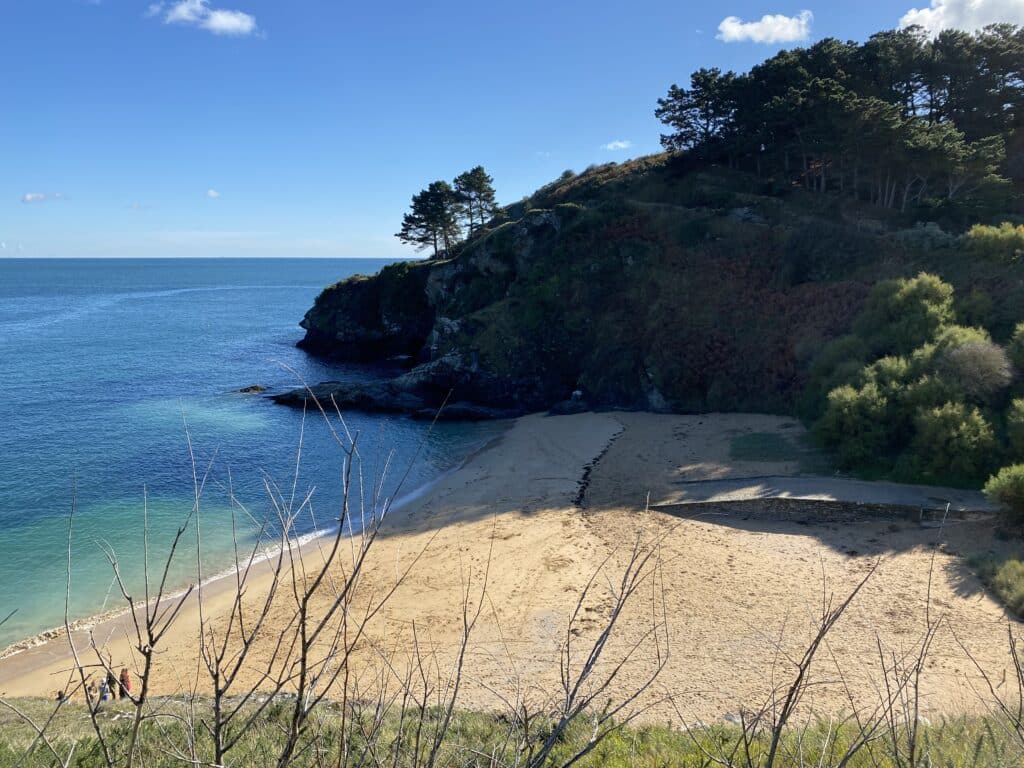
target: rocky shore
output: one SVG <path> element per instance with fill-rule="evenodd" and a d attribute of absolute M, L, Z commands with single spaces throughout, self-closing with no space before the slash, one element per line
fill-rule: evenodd
<path fill-rule="evenodd" d="M 481 300 L 467 296 L 486 282 L 490 292 L 506 292 L 534 251 L 534 242 L 557 233 L 561 226 L 559 216 L 550 212 L 536 212 L 506 227 L 495 237 L 485 237 L 454 259 L 442 261 L 396 263 L 372 277 L 358 276 L 329 287 L 318 298 L 299 325 L 307 332 L 297 346 L 319 356 L 350 362 L 377 362 L 403 366 L 406 370 L 396 376 L 371 383 L 327 382 L 268 396 L 278 404 L 302 408 L 312 395 L 325 404 L 333 401 L 339 408 L 386 413 L 404 413 L 420 419 L 467 420 L 505 419 L 553 407 L 559 412 L 576 412 L 586 408 L 574 383 L 552 369 L 538 370 L 536 365 L 498 367 L 470 339 L 480 322 L 465 316 Z"/>

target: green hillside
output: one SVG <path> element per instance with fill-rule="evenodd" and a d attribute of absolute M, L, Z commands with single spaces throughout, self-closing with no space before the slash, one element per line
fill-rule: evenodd
<path fill-rule="evenodd" d="M 741 75 L 706 69 L 693 74 L 689 89 L 672 86 L 655 111 L 670 131 L 661 138 L 668 153 L 568 172 L 516 204 L 494 209 L 491 179 L 481 167 L 415 195 L 399 237 L 436 251 L 433 260 L 394 264 L 375 276 L 350 279 L 325 290 L 303 320 L 306 350 L 347 360 L 404 360 L 410 370 L 389 382 L 357 388 L 325 387 L 344 406 L 430 415 L 446 399 L 450 418 L 499 416 L 550 408 L 617 407 L 664 411 L 755 410 L 799 415 L 812 425 L 841 466 L 874 475 L 976 485 L 1001 465 L 1024 458 L 1024 389 L 1016 370 L 1024 368 L 1024 227 L 1019 226 L 1024 110 L 1024 31 L 1004 24 L 975 34 L 949 32 L 932 39 L 914 29 L 876 34 L 863 45 L 830 40 L 779 54 Z M 475 201 L 462 238 L 465 201 Z M 278 399 L 302 403 L 303 392 Z"/>

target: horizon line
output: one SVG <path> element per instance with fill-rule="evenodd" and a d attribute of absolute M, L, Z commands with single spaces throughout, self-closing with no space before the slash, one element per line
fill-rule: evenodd
<path fill-rule="evenodd" d="M 7 261 L 105 260 L 214 260 L 218 259 L 237 260 L 243 259 L 264 260 L 357 260 L 408 261 L 406 260 L 428 261 L 430 257 L 416 256 L 327 256 L 319 255 L 297 256 L 253 255 L 208 255 L 200 256 L 182 255 L 176 256 L 154 255 L 122 256 L 72 256 L 19 254 L 10 256 L 0 255 L 0 262 Z"/>

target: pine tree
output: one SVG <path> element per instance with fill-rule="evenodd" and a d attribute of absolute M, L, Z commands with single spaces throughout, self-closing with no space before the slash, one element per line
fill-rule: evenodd
<path fill-rule="evenodd" d="M 477 228 L 484 225 L 494 214 L 498 207 L 496 201 L 496 194 L 493 184 L 493 178 L 487 174 L 483 166 L 477 166 L 470 170 L 461 174 L 454 180 L 455 191 L 464 209 L 465 216 L 468 221 L 468 229 L 470 234 Z"/>
<path fill-rule="evenodd" d="M 445 181 L 436 181 L 420 192 L 413 196 L 410 211 L 404 215 L 401 229 L 396 235 L 402 242 L 414 245 L 420 250 L 429 247 L 433 247 L 433 257 L 438 258 L 442 252 L 448 253 L 458 240 L 460 235 L 460 227 L 458 221 L 461 205 L 459 198 L 454 189 Z"/>

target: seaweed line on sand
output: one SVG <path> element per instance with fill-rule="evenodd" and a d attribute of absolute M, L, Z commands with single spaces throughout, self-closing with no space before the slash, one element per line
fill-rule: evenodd
<path fill-rule="evenodd" d="M 591 476 L 593 472 L 607 454 L 615 442 L 625 431 L 625 427 L 621 425 L 618 431 L 611 437 L 603 448 L 592 461 L 585 465 L 580 479 L 578 482 L 578 489 L 576 494 L 573 499 L 573 504 L 576 508 L 585 509 L 585 499 L 586 493 L 589 487 Z"/>

